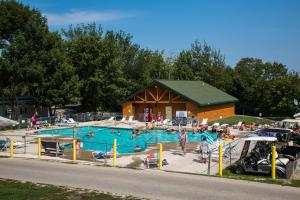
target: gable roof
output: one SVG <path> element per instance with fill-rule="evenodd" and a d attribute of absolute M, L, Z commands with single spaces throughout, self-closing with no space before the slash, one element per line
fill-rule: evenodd
<path fill-rule="evenodd" d="M 128 98 L 126 99 L 128 100 L 140 93 L 147 88 L 155 84 L 159 84 L 177 94 L 188 100 L 189 100 L 196 104 L 200 106 L 205 106 L 221 104 L 238 102 L 238 99 L 212 86 L 202 81 L 194 81 L 174 80 L 155 80 L 142 89 L 138 91 L 132 95 Z"/>

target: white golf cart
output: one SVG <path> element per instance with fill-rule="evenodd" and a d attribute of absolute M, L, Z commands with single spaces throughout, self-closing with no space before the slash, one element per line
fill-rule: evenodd
<path fill-rule="evenodd" d="M 265 174 L 271 174 L 271 149 L 272 145 L 276 143 L 277 139 L 276 137 L 250 137 L 245 139 L 244 147 L 242 151 L 240 159 L 236 162 L 237 166 L 235 172 L 238 174 L 248 173 Z M 283 157 L 279 157 L 276 152 L 276 173 L 277 177 L 282 178 L 288 178 L 292 175 L 294 168 L 294 164 L 295 160 L 287 155 L 283 155 Z M 248 150 L 252 149 L 250 153 L 248 155 Z M 252 146 L 254 148 L 249 148 Z"/>

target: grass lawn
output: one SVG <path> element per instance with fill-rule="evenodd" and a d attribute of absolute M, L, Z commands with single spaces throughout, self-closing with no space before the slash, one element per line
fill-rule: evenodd
<path fill-rule="evenodd" d="M 275 122 L 275 121 L 263 118 L 251 116 L 239 115 L 235 115 L 237 116 L 234 116 L 218 120 L 214 121 L 209 123 L 209 125 L 211 125 L 216 122 L 218 122 L 222 124 L 229 124 L 230 126 L 234 125 L 239 123 L 237 122 L 243 122 L 243 121 L 247 124 L 252 124 L 250 123 L 254 122 L 258 124 L 267 124 L 269 125 Z"/>
<path fill-rule="evenodd" d="M 109 194 L 105 193 L 101 193 L 93 191 L 80 189 L 72 189 L 64 187 L 61 187 L 43 184 L 35 184 L 27 182 L 21 182 L 17 181 L 0 179 L 0 199 L 19 200 L 33 200 L 37 199 L 50 200 L 68 200 L 72 199 L 77 200 L 132 200 L 138 200 L 138 198 L 130 197 L 129 196 L 123 197 Z"/>
<path fill-rule="evenodd" d="M 274 181 L 270 176 L 264 175 L 259 175 L 261 176 L 255 175 L 239 175 L 234 173 L 236 165 L 233 165 L 223 170 L 223 177 L 228 178 L 241 180 L 256 181 L 254 182 L 268 183 L 281 185 L 285 186 L 300 187 L 300 180 L 286 179 L 278 179 Z"/>

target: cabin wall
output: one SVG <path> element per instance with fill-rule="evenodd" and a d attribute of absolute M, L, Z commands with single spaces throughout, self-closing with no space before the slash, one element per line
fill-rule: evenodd
<path fill-rule="evenodd" d="M 224 118 L 230 117 L 235 115 L 235 105 L 234 103 L 230 103 L 228 104 L 216 105 L 204 107 L 200 107 L 199 111 L 201 111 L 196 115 L 201 122 L 203 118 L 208 118 L 208 122 L 218 120 Z"/>

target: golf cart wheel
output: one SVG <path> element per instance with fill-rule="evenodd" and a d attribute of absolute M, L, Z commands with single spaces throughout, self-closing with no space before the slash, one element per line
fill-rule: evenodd
<path fill-rule="evenodd" d="M 279 178 L 284 178 L 285 176 L 285 175 L 282 171 L 278 170 L 276 170 L 276 177 Z"/>
<path fill-rule="evenodd" d="M 241 166 L 237 166 L 235 170 L 235 173 L 238 174 L 244 174 L 244 170 Z"/>

